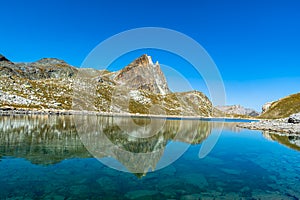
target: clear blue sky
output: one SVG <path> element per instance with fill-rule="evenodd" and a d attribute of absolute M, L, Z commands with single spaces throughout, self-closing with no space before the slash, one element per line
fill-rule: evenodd
<path fill-rule="evenodd" d="M 53 57 L 60 58 L 73 65 L 79 66 L 90 51 L 103 40 L 119 32 L 134 28 L 152 26 L 170 28 L 186 34 L 200 43 L 212 57 L 220 71 L 225 83 L 228 104 L 239 104 L 259 110 L 262 104 L 268 101 L 274 100 L 292 93 L 300 92 L 300 1 L 284 0 L 280 1 L 272 0 L 234 0 L 163 1 L 159 0 L 145 1 L 130 0 L 126 1 L 76 0 L 38 0 L 34 1 L 12 0 L 8 1 L 0 0 L 1 9 L 0 16 L 1 20 L 0 31 L 0 52 L 13 61 L 33 61 L 45 57 Z M 166 57 L 156 52 L 152 52 L 154 60 L 164 61 Z M 128 61 L 136 55 L 132 54 Z M 186 69 L 181 65 L 181 71 Z"/>

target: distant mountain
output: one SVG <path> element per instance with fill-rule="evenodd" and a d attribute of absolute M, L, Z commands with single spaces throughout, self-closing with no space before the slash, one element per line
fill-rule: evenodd
<path fill-rule="evenodd" d="M 0 62 L 0 106 L 6 106 L 15 108 L 44 109 L 64 109 L 69 110 L 73 109 L 119 113 L 130 113 L 151 114 L 174 115 L 207 116 L 212 116 L 212 104 L 208 98 L 202 93 L 198 91 L 193 91 L 177 93 L 171 93 L 164 75 L 157 61 L 154 65 L 150 56 L 146 55 L 142 55 L 124 68 L 115 72 L 85 68 L 83 69 L 74 67 L 61 60 L 53 58 L 45 58 L 35 62 L 29 63 L 15 63 L 11 62 L 3 56 Z"/>
<path fill-rule="evenodd" d="M 298 94 L 293 94 L 273 102 L 266 103 L 263 107 L 263 113 L 259 116 L 260 118 L 273 119 L 289 117 L 291 114 L 298 113 L 300 112 L 300 93 L 296 93 Z"/>
<path fill-rule="evenodd" d="M 244 115 L 254 117 L 259 115 L 259 113 L 253 109 L 247 108 L 242 107 L 244 106 L 238 105 L 229 105 L 227 106 L 216 106 L 217 109 L 225 113 L 225 114 L 234 115 Z"/>

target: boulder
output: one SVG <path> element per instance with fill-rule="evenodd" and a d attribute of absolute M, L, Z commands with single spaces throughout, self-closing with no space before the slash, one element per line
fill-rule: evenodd
<path fill-rule="evenodd" d="M 298 113 L 290 115 L 288 119 L 288 123 L 292 123 L 295 124 L 300 123 L 300 113 Z"/>
<path fill-rule="evenodd" d="M 14 107 L 6 106 L 2 106 L 1 108 L 0 106 L 0 111 L 8 111 L 15 110 L 15 108 Z"/>

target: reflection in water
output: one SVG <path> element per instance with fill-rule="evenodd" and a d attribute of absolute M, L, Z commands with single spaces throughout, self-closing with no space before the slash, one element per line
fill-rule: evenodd
<path fill-rule="evenodd" d="M 133 119 L 137 126 L 132 126 L 129 118 L 113 117 L 69 116 L 17 116 L 13 117 L 0 117 L 0 199 L 300 199 L 300 188 L 299 184 L 300 176 L 299 153 L 276 143 L 264 140 L 260 132 L 244 130 L 237 134 L 231 133 L 241 131 L 235 128 L 235 123 L 226 123 L 222 134 L 217 144 L 209 155 L 202 160 L 197 157 L 200 147 L 199 143 L 205 142 L 214 135 L 215 130 L 220 128 L 220 123 L 203 121 L 177 120 L 158 121 L 147 119 Z M 157 169 L 168 153 L 174 154 L 179 147 L 192 145 L 178 160 L 167 167 L 154 173 L 148 173 L 144 178 L 136 178 L 144 175 L 150 169 Z M 299 144 L 299 137 L 293 136 L 282 136 L 269 133 L 264 135 L 296 149 Z M 135 174 L 125 173 L 105 167 L 95 159 L 86 159 L 94 156 L 101 160 L 106 159 L 110 162 L 114 160 Z M 176 144 L 172 151 L 172 143 Z M 142 127 L 137 125 L 147 125 Z M 154 129 L 156 134 L 152 134 Z"/>
<path fill-rule="evenodd" d="M 298 135 L 292 134 L 294 135 L 287 134 L 283 134 L 272 132 L 264 131 L 263 133 L 264 137 L 271 140 L 276 141 L 286 146 L 295 150 L 300 151 L 300 135 Z"/>
<path fill-rule="evenodd" d="M 174 140 L 194 144 L 200 143 L 208 136 L 211 130 L 211 126 L 208 122 L 186 121 L 183 126 L 179 120 L 168 121 L 159 130 L 155 125 L 145 127 L 141 126 L 130 127 L 126 126 L 130 118 L 97 117 L 91 116 L 79 116 L 81 122 L 84 122 L 84 126 L 80 126 L 75 127 L 74 121 L 74 116 L 15 116 L 13 117 L 1 117 L 0 126 L 0 141 L 1 155 L 19 157 L 23 157 L 36 164 L 51 164 L 59 162 L 67 158 L 78 157 L 90 157 L 90 155 L 82 143 L 98 158 L 107 157 L 113 157 L 118 160 L 130 170 L 133 172 L 143 172 L 150 168 L 154 169 L 157 163 L 160 159 L 169 140 Z M 154 128 L 159 131 L 154 135 L 146 138 L 136 138 L 133 134 L 144 133 L 151 133 Z M 135 123 L 139 125 L 143 124 L 147 124 L 150 119 L 135 119 Z M 180 137 L 175 137 L 179 130 L 181 132 Z M 82 121 L 81 117 L 85 118 Z"/>
<path fill-rule="evenodd" d="M 25 158 L 35 164 L 54 164 L 68 158 L 84 158 L 91 157 L 90 152 L 94 157 L 101 158 L 107 158 L 111 157 L 117 160 L 131 172 L 140 173 L 145 173 L 150 170 L 154 170 L 164 153 L 166 147 L 172 142 L 181 142 L 187 144 L 199 144 L 208 137 L 213 128 L 219 127 L 219 123 L 214 123 L 205 121 L 191 120 L 167 120 L 162 123 L 160 119 L 153 119 L 135 118 L 134 122 L 137 126 L 128 125 L 132 118 L 122 117 L 106 117 L 84 116 L 10 116 L 10 117 L 0 117 L 0 146 L 1 156 L 9 156 Z M 141 134 L 147 136 L 141 138 Z M 230 127 L 230 122 L 226 127 Z M 236 127 L 233 123 L 232 127 Z"/>
<path fill-rule="evenodd" d="M 83 143 L 88 150 L 94 157 L 99 158 L 105 157 L 105 159 L 100 159 L 103 163 L 113 168 L 123 171 L 128 171 L 135 173 L 145 174 L 150 170 L 152 171 L 163 167 L 169 164 L 173 161 L 172 158 L 178 158 L 184 152 L 186 148 L 174 151 L 172 151 L 171 156 L 168 156 L 169 162 L 162 161 L 161 165 L 157 166 L 165 151 L 168 142 L 182 142 L 188 144 L 200 144 L 211 132 L 212 128 L 212 124 L 206 121 L 195 121 L 167 120 L 144 118 L 135 119 L 134 123 L 141 126 L 132 126 L 131 119 L 126 117 L 120 118 L 87 116 L 74 116 L 74 121 L 76 121 L 76 126 L 78 134 L 80 135 Z M 182 147 L 189 147 L 186 145 Z M 117 160 L 119 162 L 113 162 Z"/>
<path fill-rule="evenodd" d="M 84 147 L 77 133 L 73 122 L 70 117 L 61 116 L 57 117 L 51 116 L 12 116 L 8 117 L 0 117 L 0 156 L 9 156 L 25 158 L 35 164 L 42 164 L 44 165 L 57 163 L 67 158 L 80 157 L 84 158 L 91 157 Z"/>

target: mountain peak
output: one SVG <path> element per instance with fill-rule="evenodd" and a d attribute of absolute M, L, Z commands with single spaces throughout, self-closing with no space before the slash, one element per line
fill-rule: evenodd
<path fill-rule="evenodd" d="M 34 63 L 43 64 L 53 64 L 51 65 L 60 64 L 68 64 L 63 60 L 55 58 L 43 58 L 39 60 Z"/>
<path fill-rule="evenodd" d="M 117 72 L 117 73 L 114 79 L 117 82 L 132 89 L 139 89 L 146 90 L 153 93 L 158 94 L 166 94 L 170 93 L 165 76 L 164 75 L 159 66 L 158 61 L 154 66 L 151 56 L 144 54 L 138 58 L 121 70 Z"/>
<path fill-rule="evenodd" d="M 143 55 L 133 61 L 130 65 L 139 66 L 143 66 L 154 65 L 152 60 L 151 56 L 146 55 L 148 54 L 143 54 Z"/>

